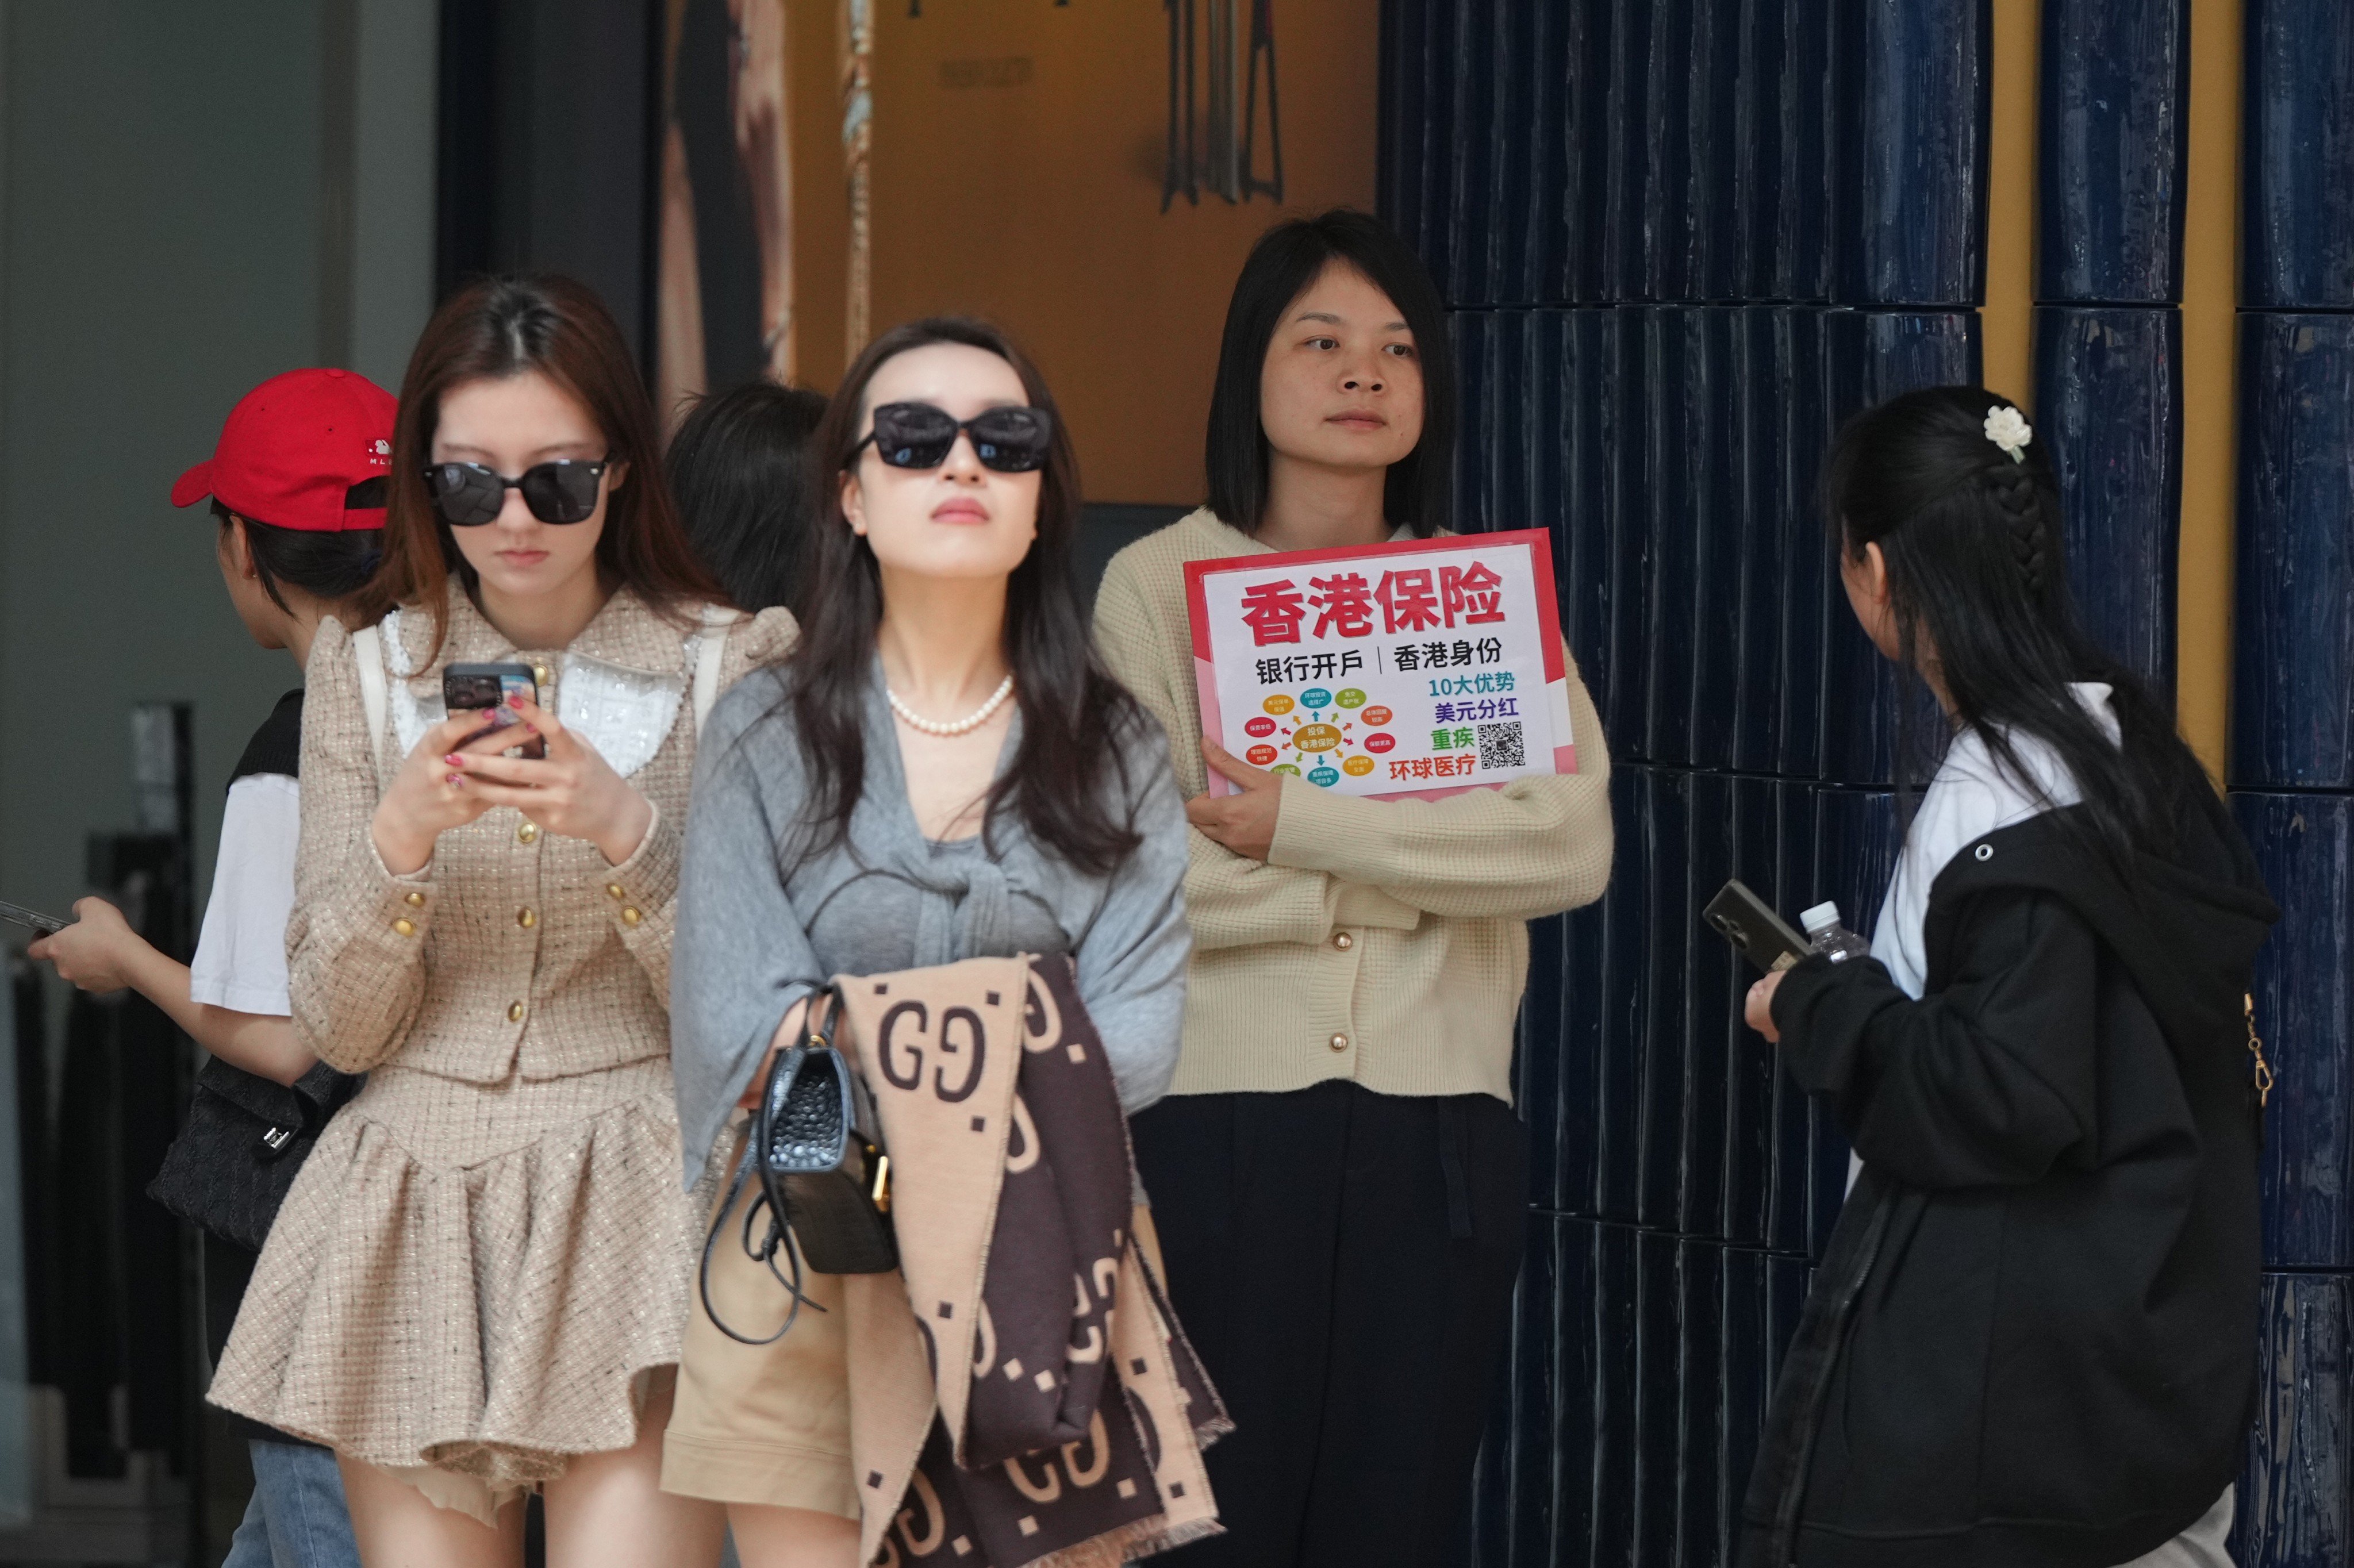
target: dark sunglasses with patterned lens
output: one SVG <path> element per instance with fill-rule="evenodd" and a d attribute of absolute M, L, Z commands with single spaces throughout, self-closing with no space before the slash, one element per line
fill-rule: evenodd
<path fill-rule="evenodd" d="M 946 461 L 960 432 L 970 435 L 978 460 L 985 467 L 999 472 L 1032 472 L 1044 466 L 1051 445 L 1052 418 L 1043 409 L 1020 406 L 997 407 L 962 422 L 935 405 L 919 402 L 881 404 L 874 411 L 872 431 L 853 449 L 852 461 L 871 440 L 885 465 L 916 470 L 938 468 Z"/>
<path fill-rule="evenodd" d="M 609 461 L 555 460 L 533 465 L 518 477 L 505 477 L 486 465 L 471 462 L 445 462 L 429 465 L 424 471 L 428 490 L 440 516 L 455 526 L 475 526 L 492 523 L 503 509 L 506 489 L 520 489 L 530 513 L 541 521 L 554 525 L 583 523 L 596 511 L 601 478 Z"/>

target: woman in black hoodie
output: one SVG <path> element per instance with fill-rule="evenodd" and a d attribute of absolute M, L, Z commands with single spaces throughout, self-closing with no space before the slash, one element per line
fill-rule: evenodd
<path fill-rule="evenodd" d="M 2243 841 L 2163 706 L 2079 630 L 2062 577 L 2059 499 L 2046 450 L 2009 401 L 1978 387 L 1916 391 L 1857 417 L 1828 461 L 1824 493 L 1851 607 L 1880 652 L 1926 683 L 1951 726 L 1943 763 L 1918 800 L 1868 960 L 1813 959 L 1754 988 L 1746 1013 L 1808 1089 L 1828 1097 L 1861 1162 L 1782 1372 L 1743 1512 L 1745 1568 L 2091 1568 L 2220 1565 L 2255 1389 L 2261 1054 L 2245 1002 L 2253 956 L 2276 916 Z"/>

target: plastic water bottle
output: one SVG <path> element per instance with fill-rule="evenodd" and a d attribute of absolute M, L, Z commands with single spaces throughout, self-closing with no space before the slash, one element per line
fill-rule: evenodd
<path fill-rule="evenodd" d="M 1870 956 L 1870 943 L 1844 926 L 1836 902 L 1825 902 L 1803 912 L 1801 921 L 1814 953 L 1827 956 L 1833 963 L 1845 962 L 1848 959 Z"/>

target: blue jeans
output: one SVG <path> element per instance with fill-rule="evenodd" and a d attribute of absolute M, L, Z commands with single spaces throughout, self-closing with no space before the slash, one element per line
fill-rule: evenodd
<path fill-rule="evenodd" d="M 334 1455 L 330 1449 L 255 1439 L 249 1443 L 255 1484 L 249 1510 L 232 1539 L 221 1568 L 361 1568 Z"/>

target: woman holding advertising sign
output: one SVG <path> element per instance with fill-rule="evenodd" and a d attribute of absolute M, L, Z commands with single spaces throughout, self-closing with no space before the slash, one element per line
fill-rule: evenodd
<path fill-rule="evenodd" d="M 1528 959 L 1524 921 L 1598 898 L 1612 863 L 1607 760 L 1595 711 L 1550 621 L 1550 583 L 1524 546 L 1446 535 L 1456 402 L 1437 291 L 1411 250 L 1375 218 L 1342 211 L 1277 227 L 1254 248 L 1230 303 L 1208 427 L 1209 504 L 1115 556 L 1097 600 L 1097 633 L 1108 662 L 1164 726 L 1193 828 L 1185 895 L 1194 939 L 1182 1052 L 1171 1097 L 1132 1122 L 1178 1308 L 1238 1425 L 1209 1457 L 1228 1535 L 1186 1550 L 1200 1563 L 1451 1564 L 1522 1249 L 1525 1134 L 1509 1102 L 1513 1026 Z M 1199 604 L 1213 709 L 1197 694 L 1195 630 Z"/>

